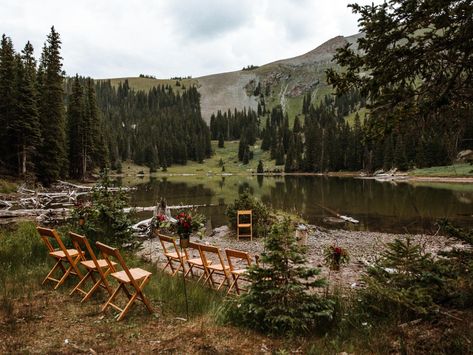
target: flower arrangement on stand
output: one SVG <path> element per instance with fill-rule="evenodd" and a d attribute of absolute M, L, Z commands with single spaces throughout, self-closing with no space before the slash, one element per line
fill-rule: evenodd
<path fill-rule="evenodd" d="M 330 269 L 335 271 L 339 271 L 341 266 L 348 263 L 350 259 L 348 251 L 344 248 L 334 245 L 330 245 L 325 248 L 324 253 L 324 262 Z"/>
<path fill-rule="evenodd" d="M 165 215 L 161 213 L 158 213 L 157 215 L 153 217 L 153 219 L 151 223 L 152 227 L 151 233 L 157 236 L 160 231 L 161 233 L 164 229 L 169 231 L 172 227 L 172 223 L 170 219 Z"/>
<path fill-rule="evenodd" d="M 181 247 L 186 248 L 188 247 L 190 236 L 193 230 L 193 225 L 192 216 L 188 213 L 187 213 L 183 211 L 176 216 L 177 221 L 176 226 L 176 230 L 180 237 L 180 243 Z"/>

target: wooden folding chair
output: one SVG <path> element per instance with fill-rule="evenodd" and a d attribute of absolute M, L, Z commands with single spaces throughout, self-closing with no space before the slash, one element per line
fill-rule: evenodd
<path fill-rule="evenodd" d="M 252 210 L 238 210 L 237 213 L 237 240 L 238 240 L 243 237 L 250 238 L 251 241 L 252 239 Z"/>
<path fill-rule="evenodd" d="M 172 272 L 173 277 L 181 268 L 185 274 L 184 260 L 186 259 L 186 255 L 180 253 L 174 238 L 160 234 L 158 234 L 159 239 L 162 246 L 164 255 L 168 260 L 166 264 L 162 270 L 164 271 L 168 266 L 170 267 Z M 176 269 L 172 262 L 177 262 L 178 265 Z M 168 250 L 172 247 L 175 250 L 173 251 Z"/>
<path fill-rule="evenodd" d="M 81 301 L 81 303 L 90 298 L 97 289 L 101 286 L 106 289 L 110 296 L 112 293 L 112 289 L 107 280 L 107 277 L 112 271 L 105 259 L 97 259 L 95 254 L 86 237 L 69 231 L 69 235 L 76 250 L 78 250 L 85 258 L 79 263 L 86 268 L 87 274 L 84 276 L 70 293 L 70 295 L 77 291 L 84 295 Z M 88 291 L 81 288 L 89 278 L 92 280 L 93 284 L 92 288 Z M 116 266 L 116 262 L 112 262 L 112 266 Z M 96 278 L 96 274 L 98 274 L 98 278 Z"/>
<path fill-rule="evenodd" d="M 248 270 L 252 263 L 250 255 L 247 252 L 230 249 L 225 249 L 226 255 L 230 269 L 230 273 L 233 279 L 233 280 L 227 292 L 227 296 L 234 287 L 238 295 L 240 294 L 240 290 L 247 290 L 238 286 L 238 280 L 251 281 L 246 277 Z M 241 263 L 244 263 L 243 267 L 240 266 Z"/>
<path fill-rule="evenodd" d="M 217 247 L 201 244 L 199 244 L 199 249 L 206 275 L 204 283 L 208 282 L 211 288 L 215 286 L 214 285 L 218 284 L 217 290 L 220 290 L 226 280 L 228 286 L 230 286 L 230 281 L 228 275 L 230 268 L 224 262 L 222 255 Z M 214 274 L 223 276 L 223 280 L 219 283 L 213 279 Z M 210 262 L 212 258 L 208 257 L 210 256 L 219 261 L 219 262 L 215 264 Z"/>
<path fill-rule="evenodd" d="M 197 243 L 189 242 L 188 248 L 184 249 L 185 255 L 185 260 L 188 266 L 188 270 L 186 272 L 184 276 L 186 277 L 190 273 L 193 278 L 194 276 L 194 269 L 198 269 L 202 270 L 202 274 L 198 278 L 197 282 L 199 282 L 207 275 L 206 270 L 204 267 L 203 262 L 200 256 L 199 245 L 201 245 Z M 197 250 L 198 256 L 194 256 L 195 252 L 192 252 Z M 210 260 L 206 261 L 210 264 L 213 262 Z"/>
<path fill-rule="evenodd" d="M 113 272 L 109 275 L 118 281 L 119 285 L 115 290 L 102 308 L 102 313 L 110 306 L 120 312 L 117 321 L 122 320 L 131 307 L 135 300 L 137 299 L 143 302 L 149 312 L 153 314 L 153 310 L 148 300 L 143 293 L 143 289 L 149 281 L 152 273 L 140 268 L 136 268 L 128 269 L 128 268 L 118 249 L 109 246 L 99 242 L 95 243 L 100 250 L 102 256 L 106 261 L 109 267 Z M 117 304 L 112 303 L 117 296 L 120 290 L 122 290 L 128 298 L 128 302 L 124 308 L 120 308 Z M 115 266 L 110 258 L 113 257 L 120 265 L 123 270 L 121 271 L 117 271 Z M 136 290 L 133 294 L 128 290 L 127 286 L 130 286 Z"/>
<path fill-rule="evenodd" d="M 77 249 L 66 249 L 65 246 L 56 230 L 40 227 L 38 225 L 37 230 L 49 251 L 49 255 L 57 261 L 43 281 L 42 284 L 49 280 L 56 283 L 54 289 L 56 289 L 63 284 L 70 275 L 74 275 L 82 280 L 83 276 L 78 267 L 79 260 L 82 260 L 83 256 Z M 61 278 L 57 279 L 52 276 L 55 271 L 60 269 L 63 274 Z M 53 247 L 54 243 L 58 245 L 58 248 Z M 66 267 L 68 263 L 68 267 Z"/>

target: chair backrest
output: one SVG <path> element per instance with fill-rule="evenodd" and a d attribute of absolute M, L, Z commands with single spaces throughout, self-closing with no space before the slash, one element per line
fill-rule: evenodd
<path fill-rule="evenodd" d="M 133 277 L 120 253 L 118 249 L 107 245 L 100 242 L 95 242 L 100 251 L 103 258 L 107 263 L 109 268 L 114 272 L 116 272 L 116 268 L 113 264 L 111 258 L 114 258 L 120 265 L 123 270 L 126 274 L 133 285 L 137 289 L 139 289 L 139 285 Z"/>
<path fill-rule="evenodd" d="M 200 252 L 199 248 L 201 244 L 193 242 L 189 242 L 188 245 L 188 247 L 184 249 L 184 252 L 187 260 L 191 259 L 192 257 L 192 251 L 197 252 L 199 255 L 200 258 Z"/>
<path fill-rule="evenodd" d="M 57 244 L 58 244 L 59 249 L 63 250 L 66 248 L 65 247 L 63 243 L 56 230 L 37 226 L 36 228 L 41 238 L 47 247 L 50 253 L 51 252 L 57 251 L 57 248 L 55 248 L 52 242 L 53 241 Z"/>
<path fill-rule="evenodd" d="M 92 260 L 95 266 L 98 271 L 102 271 L 98 264 L 96 256 L 89 242 L 86 237 L 73 232 L 69 232 L 69 236 L 73 244 L 75 249 L 82 255 L 84 259 L 88 259 L 85 257 L 87 253 L 90 261 L 91 260 Z"/>
<path fill-rule="evenodd" d="M 212 246 L 210 245 L 200 244 L 198 245 L 201 257 L 203 263 L 206 267 L 210 265 L 208 257 L 207 253 L 208 254 L 212 254 L 218 257 L 219 261 L 224 268 L 225 264 L 223 258 L 218 247 Z"/>
<path fill-rule="evenodd" d="M 164 235 L 159 233 L 158 236 L 161 244 L 163 248 L 163 252 L 166 253 L 168 253 L 168 247 L 173 247 L 175 252 L 177 253 L 178 257 L 180 257 L 180 253 L 176 243 L 175 239 L 169 236 Z"/>
<path fill-rule="evenodd" d="M 237 213 L 237 224 L 243 223 L 247 223 L 251 224 L 252 222 L 252 210 L 238 210 Z M 248 221 L 243 222 L 242 223 L 240 219 L 241 217 L 245 217 L 245 219 L 248 218 Z"/>
<path fill-rule="evenodd" d="M 242 251 L 231 249 L 225 249 L 226 256 L 230 267 L 231 272 L 232 271 L 236 269 L 236 265 L 234 262 L 240 260 L 246 262 L 247 265 L 245 267 L 251 266 L 251 258 L 249 254 L 249 253 Z M 232 260 L 233 258 L 235 260 L 233 261 Z"/>

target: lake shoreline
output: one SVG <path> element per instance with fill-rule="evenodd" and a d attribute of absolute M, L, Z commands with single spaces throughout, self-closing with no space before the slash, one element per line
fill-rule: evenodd
<path fill-rule="evenodd" d="M 414 243 L 421 245 L 424 251 L 435 256 L 444 251 L 468 248 L 465 244 L 457 240 L 440 235 L 411 234 L 395 234 L 389 233 L 353 231 L 338 229 L 328 229 L 317 226 L 310 225 L 307 240 L 307 257 L 309 265 L 321 269 L 321 275 L 331 280 L 331 287 L 356 288 L 364 286 L 360 277 L 382 254 L 387 248 L 388 244 L 393 242 L 397 239 L 411 238 Z M 225 248 L 247 251 L 252 255 L 260 255 L 265 249 L 261 238 L 255 238 L 251 241 L 247 240 L 237 240 L 234 232 L 230 230 L 228 226 L 221 226 L 213 230 L 211 234 L 202 238 L 192 238 L 196 243 L 210 244 L 219 247 L 223 253 Z M 331 245 L 336 245 L 347 249 L 350 255 L 350 262 L 336 272 L 331 271 L 323 264 L 324 248 Z M 151 238 L 143 241 L 141 248 L 136 254 L 148 262 L 164 265 L 166 260 L 162 252 L 162 248 L 158 238 Z"/>

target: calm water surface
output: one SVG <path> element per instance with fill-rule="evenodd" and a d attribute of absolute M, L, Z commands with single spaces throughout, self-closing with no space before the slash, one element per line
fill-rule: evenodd
<path fill-rule="evenodd" d="M 295 212 L 305 218 L 309 223 L 348 229 L 390 232 L 432 232 L 436 230 L 435 221 L 440 218 L 446 217 L 464 226 L 473 225 L 473 184 L 418 184 L 382 182 L 352 178 L 309 176 L 259 177 L 253 176 L 169 176 L 144 180 L 137 185 L 137 190 L 133 192 L 132 201 L 133 206 L 152 206 L 162 197 L 166 198 L 169 205 L 186 204 L 215 204 L 219 206 L 200 208 L 200 211 L 210 218 L 214 227 L 226 223 L 225 205 L 234 201 L 242 191 L 248 190 L 266 204 L 278 209 Z M 334 213 L 349 216 L 359 220 L 358 226 L 350 223 L 333 224 Z M 122 183 L 130 184 L 125 177 Z"/>

